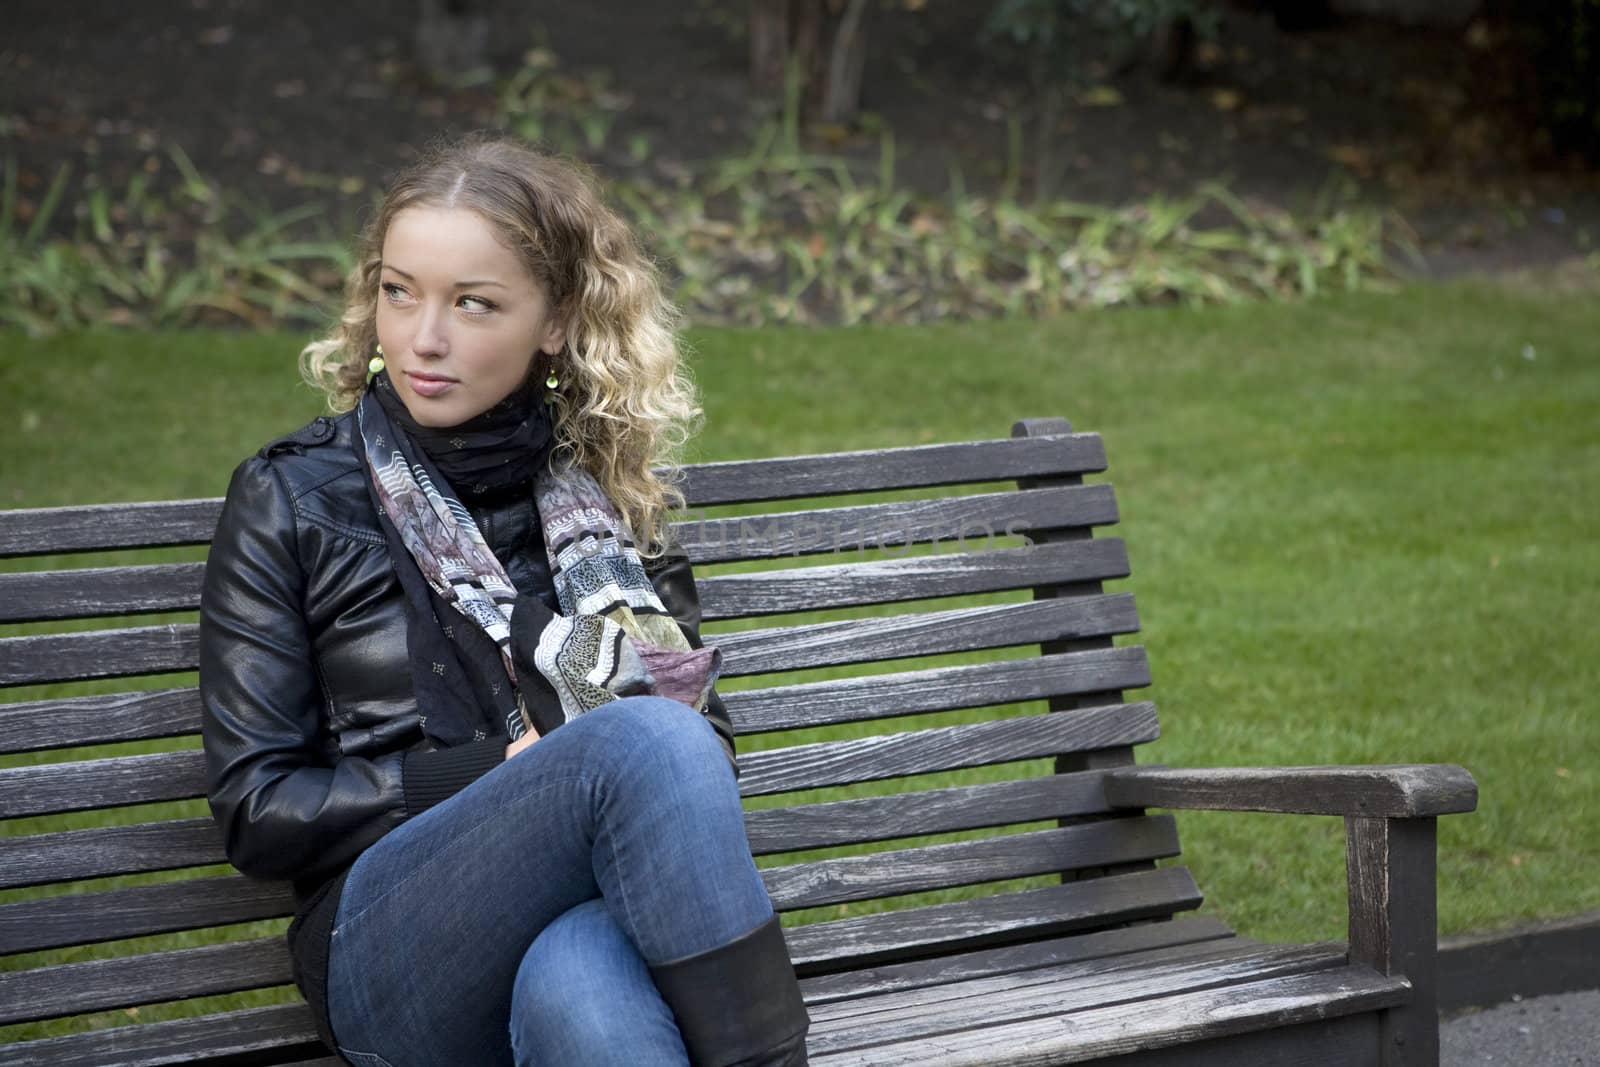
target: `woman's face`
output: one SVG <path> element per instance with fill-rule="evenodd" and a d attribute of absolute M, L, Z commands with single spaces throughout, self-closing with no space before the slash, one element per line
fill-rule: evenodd
<path fill-rule="evenodd" d="M 498 240 L 495 230 L 481 215 L 467 209 L 415 207 L 402 210 L 392 219 L 383 244 L 376 319 L 377 332 L 391 380 L 413 419 L 430 428 L 455 426 L 491 408 L 522 384 L 539 352 L 558 354 L 564 342 L 564 328 L 552 312 L 546 286 L 532 277 L 518 257 Z"/>

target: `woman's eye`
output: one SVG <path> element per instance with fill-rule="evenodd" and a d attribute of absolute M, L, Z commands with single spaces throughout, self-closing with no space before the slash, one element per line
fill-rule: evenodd
<path fill-rule="evenodd" d="M 495 309 L 496 305 L 483 298 L 468 295 L 460 297 L 460 302 L 465 310 L 474 313 L 481 313 Z"/>
<path fill-rule="evenodd" d="M 389 282 L 385 282 L 380 285 L 380 289 L 387 298 L 393 302 L 401 300 L 407 295 L 404 288 L 395 283 Z"/>

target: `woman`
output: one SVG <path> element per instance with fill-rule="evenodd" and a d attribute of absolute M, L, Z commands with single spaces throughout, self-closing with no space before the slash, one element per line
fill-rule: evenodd
<path fill-rule="evenodd" d="M 353 1064 L 804 1064 L 807 1019 L 780 930 L 744 835 L 728 717 L 712 689 L 721 656 L 698 639 L 699 606 L 686 556 L 665 552 L 666 510 L 682 499 L 655 474 L 697 415 L 655 274 L 627 229 L 575 168 L 510 141 L 476 137 L 437 148 L 395 181 L 365 234 L 338 329 L 303 353 L 303 368 L 338 412 L 268 445 L 235 471 L 209 557 L 201 608 L 201 680 L 210 800 L 232 863 L 250 876 L 294 880 L 300 907 L 288 933 L 297 978 L 325 1040 Z"/>

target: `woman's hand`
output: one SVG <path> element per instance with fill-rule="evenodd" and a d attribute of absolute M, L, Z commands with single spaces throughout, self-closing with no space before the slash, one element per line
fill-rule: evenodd
<path fill-rule="evenodd" d="M 527 733 L 507 746 L 505 759 L 509 760 L 538 740 L 540 735 L 534 730 L 530 729 Z"/>

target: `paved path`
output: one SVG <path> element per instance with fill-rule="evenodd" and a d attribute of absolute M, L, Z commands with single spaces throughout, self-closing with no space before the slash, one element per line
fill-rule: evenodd
<path fill-rule="evenodd" d="M 1572 1067 L 1576 1065 L 1600 1065 L 1600 989 L 1581 992 L 1552 995 L 1517 1001 L 1447 1019 L 1441 1024 L 1441 1067 Z"/>

